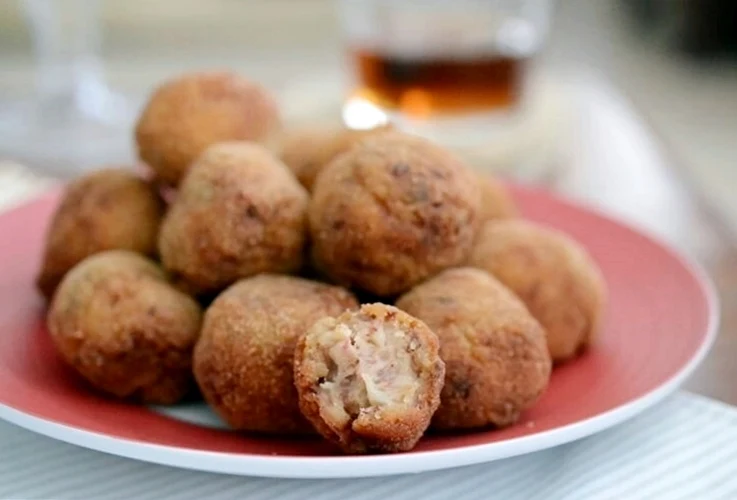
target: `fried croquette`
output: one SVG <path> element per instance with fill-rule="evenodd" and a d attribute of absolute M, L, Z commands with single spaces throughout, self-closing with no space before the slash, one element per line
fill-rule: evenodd
<path fill-rule="evenodd" d="M 376 303 L 363 305 L 359 311 L 348 311 L 336 318 L 328 317 L 318 321 L 299 340 L 295 351 L 294 374 L 302 414 L 312 423 L 319 433 L 348 453 L 389 452 L 407 451 L 413 448 L 426 430 L 439 403 L 445 370 L 439 355 L 438 338 L 424 323 L 392 306 Z"/>
<path fill-rule="evenodd" d="M 81 262 L 66 275 L 54 296 L 47 319 L 49 332 L 61 357 L 95 388 L 114 397 L 151 404 L 172 404 L 183 398 L 194 385 L 191 370 L 192 351 L 199 333 L 201 318 L 200 307 L 194 300 L 169 284 L 162 270 L 150 260 L 130 251 L 112 250 L 91 256 Z"/>
<path fill-rule="evenodd" d="M 313 429 L 300 413 L 293 378 L 293 361 L 295 345 L 298 337 L 321 317 L 338 315 L 346 310 L 358 307 L 354 297 L 343 288 L 294 277 L 264 274 L 239 281 L 219 295 L 206 311 L 202 332 L 194 354 L 194 373 L 202 394 L 217 414 L 234 429 L 268 433 L 310 433 Z"/>
<path fill-rule="evenodd" d="M 115 249 L 131 250 L 152 257 L 156 251 L 156 239 L 164 209 L 164 203 L 154 187 L 137 176 L 131 171 L 119 168 L 106 168 L 88 174 L 74 181 L 67 186 L 60 203 L 53 216 L 47 233 L 41 270 L 36 282 L 38 288 L 49 301 L 60 281 L 71 268 L 90 255 L 106 250 Z"/>
<path fill-rule="evenodd" d="M 422 320 L 436 333 L 440 342 L 440 355 L 446 366 L 445 384 L 441 396 L 441 403 L 433 418 L 431 427 L 442 430 L 479 428 L 491 425 L 499 427 L 507 426 L 517 421 L 522 411 L 532 406 L 547 387 L 551 370 L 551 360 L 546 346 L 544 330 L 515 295 L 485 271 L 471 268 L 457 268 L 447 270 L 417 286 L 397 301 L 397 307 Z"/>
<path fill-rule="evenodd" d="M 281 124 L 276 102 L 269 92 L 260 85 L 231 72 L 205 72 L 186 74 L 164 83 L 152 95 L 139 118 L 135 128 L 135 137 L 140 158 L 151 167 L 160 181 L 166 184 L 177 185 L 193 161 L 208 147 L 219 142 L 243 140 L 262 143 L 275 147 Z"/>
<path fill-rule="evenodd" d="M 506 188 L 501 182 L 491 175 L 480 173 L 479 178 L 482 196 L 481 209 L 481 220 L 484 221 L 513 218 L 517 216 L 519 212 L 512 198 Z"/>
<path fill-rule="evenodd" d="M 263 272 L 289 272 L 299 269 L 303 261 L 306 232 L 307 193 L 285 166 L 263 147 L 247 142 L 219 143 L 208 148 L 192 167 L 163 221 L 159 237 L 159 250 L 164 267 L 173 274 L 175 283 L 183 289 L 196 294 L 207 294 L 220 291 L 238 279 Z"/>
<path fill-rule="evenodd" d="M 448 152 L 421 138 L 394 132 L 387 132 L 364 140 L 329 164 L 317 178 L 309 208 L 313 260 L 316 266 L 338 283 L 359 288 L 383 297 L 400 294 L 424 279 L 442 270 L 459 264 L 467 259 L 479 226 L 480 214 L 480 192 L 475 174 Z"/>
<path fill-rule="evenodd" d="M 520 297 L 532 314 L 545 327 L 549 351 L 554 361 L 560 362 L 571 358 L 594 341 L 599 328 L 606 298 L 606 292 L 603 278 L 596 264 L 582 246 L 561 232 L 521 220 L 491 222 L 484 225 L 468 264 L 491 273 Z"/>
<path fill-rule="evenodd" d="M 365 130 L 357 130 L 341 128 L 313 128 L 293 131 L 285 136 L 281 150 L 281 159 L 293 171 L 300 182 L 308 191 L 312 190 L 316 178 L 323 168 L 339 155 L 351 149 L 354 145 L 367 138 L 392 129 L 389 125 Z"/>

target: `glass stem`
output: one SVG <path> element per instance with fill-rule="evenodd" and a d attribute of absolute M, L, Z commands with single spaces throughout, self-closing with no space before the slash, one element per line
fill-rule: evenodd
<path fill-rule="evenodd" d="M 24 9 L 31 30 L 36 66 L 36 88 L 42 105 L 53 106 L 71 106 L 84 115 L 95 116 L 104 87 L 99 59 L 100 40 L 99 17 L 100 1 L 93 0 L 23 0 Z"/>

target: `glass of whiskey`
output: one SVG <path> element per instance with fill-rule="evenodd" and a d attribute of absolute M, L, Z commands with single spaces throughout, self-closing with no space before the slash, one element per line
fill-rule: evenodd
<path fill-rule="evenodd" d="M 353 81 L 351 93 L 343 104 L 343 121 L 351 128 L 371 128 L 388 122 L 424 135 L 443 134 L 446 139 L 453 133 L 469 138 L 469 131 L 480 128 L 484 134 L 512 119 L 523 105 L 526 97 L 528 65 L 543 44 L 548 30 L 553 0 L 340 0 L 340 14 Z"/>

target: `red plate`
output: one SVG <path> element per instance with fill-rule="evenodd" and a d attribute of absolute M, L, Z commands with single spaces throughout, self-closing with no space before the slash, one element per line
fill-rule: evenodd
<path fill-rule="evenodd" d="M 44 232 L 58 198 L 55 193 L 0 216 L 0 329 L 0 417 L 55 438 L 102 451 L 163 464 L 224 473 L 289 477 L 349 477 L 424 471 L 493 460 L 553 446 L 589 435 L 629 418 L 674 390 L 703 358 L 715 335 L 718 317 L 716 300 L 710 284 L 698 267 L 648 237 L 615 221 L 544 193 L 517 187 L 513 191 L 526 217 L 568 232 L 587 247 L 603 270 L 610 296 L 604 329 L 599 345 L 581 358 L 555 370 L 550 386 L 540 403 L 512 428 L 455 435 L 426 436 L 413 452 L 388 456 L 347 457 L 331 455 L 331 449 L 317 439 L 280 439 L 251 436 L 184 422 L 147 408 L 118 403 L 94 395 L 58 360 L 45 330 L 43 305 L 32 284 L 39 265 Z"/>

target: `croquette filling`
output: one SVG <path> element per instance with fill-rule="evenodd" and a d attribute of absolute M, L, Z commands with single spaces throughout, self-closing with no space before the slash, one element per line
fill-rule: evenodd
<path fill-rule="evenodd" d="M 417 340 L 397 327 L 377 321 L 367 321 L 348 326 L 342 323 L 330 330 L 326 330 L 319 341 L 324 346 L 328 374 L 320 379 L 317 391 L 323 418 L 344 427 L 364 413 L 373 413 L 389 406 L 399 405 L 405 407 L 414 405 L 417 399 L 418 377 L 413 365 L 412 352 L 417 348 Z"/>

